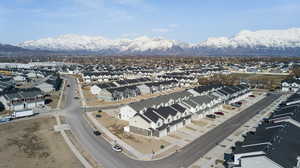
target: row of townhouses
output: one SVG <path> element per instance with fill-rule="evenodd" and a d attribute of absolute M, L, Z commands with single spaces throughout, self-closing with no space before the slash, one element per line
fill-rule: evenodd
<path fill-rule="evenodd" d="M 198 79 L 196 77 L 180 76 L 170 76 L 164 75 L 160 75 L 156 77 L 158 78 L 157 79 L 161 81 L 165 81 L 174 80 L 178 81 L 182 86 L 189 86 L 190 84 L 194 84 L 198 82 Z"/>
<path fill-rule="evenodd" d="M 45 108 L 45 95 L 51 95 L 54 91 L 58 91 L 61 87 L 62 81 L 58 74 L 52 72 L 41 70 L 32 69 L 34 70 L 27 69 L 23 70 L 9 68 L 5 72 L 3 68 L 1 71 L 2 75 L 0 75 L 0 121 L 6 121 L 12 118 L 15 118 L 28 116 L 45 111 L 41 109 Z M 16 79 L 15 70 L 19 74 L 27 74 L 26 83 L 21 83 Z M 44 78 L 42 78 L 37 76 L 38 73 L 44 74 Z M 27 71 L 32 71 L 32 76 L 28 75 Z"/>
<path fill-rule="evenodd" d="M 281 83 L 281 87 L 283 92 L 297 92 L 299 90 L 300 86 L 300 80 L 298 79 L 293 79 L 295 78 L 291 79 L 283 80 Z"/>
<path fill-rule="evenodd" d="M 19 117 L 30 114 L 31 115 L 35 114 L 34 113 L 33 109 L 41 107 L 45 105 L 45 97 L 41 90 L 36 88 L 32 88 L 28 89 L 15 89 L 11 91 L 0 96 L 0 100 L 4 105 L 6 110 L 12 111 L 12 115 L 11 116 L 12 118 Z"/>
<path fill-rule="evenodd" d="M 137 78 L 135 79 L 118 80 L 117 81 L 111 82 L 100 83 L 92 85 L 91 89 L 90 89 L 92 94 L 99 95 L 101 90 L 105 89 L 109 89 L 114 88 L 128 86 L 134 85 L 141 84 L 149 82 L 151 82 L 151 79 L 147 78 Z"/>
<path fill-rule="evenodd" d="M 117 72 L 111 71 L 113 72 L 85 72 L 81 73 L 82 78 L 85 83 L 98 82 L 108 81 L 113 80 L 117 80 L 121 78 L 124 78 L 124 73 Z"/>
<path fill-rule="evenodd" d="M 192 119 L 199 119 L 204 117 L 205 115 L 213 113 L 220 109 L 223 103 L 230 103 L 241 99 L 250 94 L 248 87 L 244 85 L 230 86 L 212 85 L 214 86 L 203 86 L 183 91 L 148 99 L 122 106 L 119 113 L 118 117 L 123 120 L 129 121 L 129 126 L 124 128 L 125 131 L 148 136 L 160 137 L 165 136 L 174 131 L 190 123 Z"/>
<path fill-rule="evenodd" d="M 228 154 L 225 154 L 226 166 L 230 168 L 236 167 L 237 168 L 299 168 L 300 166 L 300 119 L 300 93 L 296 93 L 288 98 L 287 101 L 279 105 L 279 107 L 273 112 L 269 118 L 265 119 L 255 128 L 251 131 L 244 134 L 244 140 L 236 142 L 235 146 L 232 149 L 232 153 Z"/>
<path fill-rule="evenodd" d="M 151 94 L 162 91 L 168 90 L 179 86 L 177 81 L 170 81 L 152 82 L 147 79 L 142 79 L 144 80 L 139 80 L 139 82 L 137 82 L 142 84 L 131 85 L 127 85 L 129 84 L 128 82 L 124 83 L 126 81 L 134 81 L 132 80 L 123 80 L 122 83 L 119 80 L 118 83 L 112 82 L 93 85 L 90 90 L 91 90 L 91 93 L 96 95 L 97 97 L 98 98 L 107 101 L 116 101 L 140 95 Z M 120 86 L 121 83 L 124 86 Z M 141 82 L 145 82 L 146 83 L 141 83 Z"/>

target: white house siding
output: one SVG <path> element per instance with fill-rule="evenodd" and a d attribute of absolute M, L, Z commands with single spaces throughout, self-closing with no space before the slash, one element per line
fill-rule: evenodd
<path fill-rule="evenodd" d="M 294 92 L 296 92 L 300 89 L 297 87 L 292 87 L 292 89 L 290 89 Z"/>
<path fill-rule="evenodd" d="M 177 124 L 173 125 L 169 127 L 170 132 L 169 130 L 168 134 L 172 132 L 175 132 L 177 129 L 177 125 L 176 127 Z"/>
<path fill-rule="evenodd" d="M 4 106 L 6 108 L 4 109 L 9 109 L 10 107 L 9 108 L 8 103 L 6 99 L 2 96 L 1 95 L 0 100 Z"/>
<path fill-rule="evenodd" d="M 284 168 L 282 167 L 268 158 L 264 156 L 259 156 L 257 157 L 251 157 L 241 158 L 241 168 Z"/>
<path fill-rule="evenodd" d="M 238 154 L 234 154 L 234 160 L 233 164 L 238 165 L 240 164 L 240 158 L 245 157 L 259 155 L 265 154 L 265 153 L 261 151 L 259 151 L 255 152 L 243 153 Z"/>
<path fill-rule="evenodd" d="M 182 128 L 183 126 L 183 124 L 184 123 L 180 122 L 176 124 L 176 130 Z"/>
<path fill-rule="evenodd" d="M 118 115 L 120 119 L 128 121 L 129 120 L 137 113 L 135 110 L 128 105 L 124 105 L 126 106 L 122 106 L 120 109 L 120 111 L 119 115 Z"/>
<path fill-rule="evenodd" d="M 93 85 L 90 89 L 90 90 L 92 94 L 97 95 L 100 93 L 101 89 L 101 87 L 100 89 L 97 85 Z"/>
<path fill-rule="evenodd" d="M 45 101 L 43 100 L 38 100 L 40 101 L 36 101 L 36 105 L 38 106 L 42 106 L 45 105 Z"/>
<path fill-rule="evenodd" d="M 97 96 L 97 98 L 101 99 L 105 101 L 113 101 L 113 99 L 112 94 L 105 89 L 102 89 Z"/>
<path fill-rule="evenodd" d="M 142 95 L 146 94 L 150 94 L 151 92 L 150 88 L 146 85 L 142 84 L 144 85 L 138 85 L 137 87 L 141 92 Z"/>
<path fill-rule="evenodd" d="M 24 103 L 20 103 L 22 104 L 17 104 L 11 105 L 11 108 L 9 108 L 13 111 L 20 111 L 24 109 Z"/>
<path fill-rule="evenodd" d="M 34 102 L 28 102 L 30 103 L 26 103 L 26 107 L 30 109 L 35 108 L 36 107 L 36 103 Z"/>
<path fill-rule="evenodd" d="M 33 102 L 27 103 L 27 108 L 31 109 L 39 107 L 43 105 L 44 105 L 44 101 L 37 101 Z"/>
<path fill-rule="evenodd" d="M 141 116 L 137 115 L 136 116 L 130 119 L 129 121 L 129 125 L 132 126 L 144 129 L 146 129 L 150 128 L 150 123 L 149 123 L 142 118 Z"/>
<path fill-rule="evenodd" d="M 157 131 L 158 133 L 157 137 L 160 137 L 167 136 L 168 132 L 167 134 L 167 129 L 162 129 L 164 130 Z"/>

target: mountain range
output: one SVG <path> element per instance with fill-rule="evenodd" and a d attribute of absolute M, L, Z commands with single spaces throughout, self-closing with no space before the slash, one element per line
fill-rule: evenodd
<path fill-rule="evenodd" d="M 300 28 L 289 28 L 291 29 L 275 30 L 264 30 L 252 31 L 244 30 L 232 37 L 226 37 L 210 38 L 205 41 L 197 43 L 188 43 L 162 38 L 152 38 L 144 36 L 133 39 L 117 39 L 113 40 L 99 36 L 93 37 L 94 36 L 75 35 L 69 34 L 51 38 L 47 38 L 36 40 L 26 41 L 16 45 L 12 49 L 20 50 L 24 49 L 34 51 L 47 51 L 65 53 L 74 53 L 78 54 L 87 53 L 92 53 L 102 55 L 167 55 L 200 56 L 262 56 L 300 56 Z M 3 45 L 0 45 L 0 51 L 3 51 Z M 5 48 L 9 48 L 7 44 Z"/>

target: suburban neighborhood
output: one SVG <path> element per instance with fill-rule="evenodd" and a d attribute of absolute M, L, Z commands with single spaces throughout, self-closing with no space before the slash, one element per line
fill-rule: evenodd
<path fill-rule="evenodd" d="M 300 157 L 297 146 L 297 130 L 299 126 L 297 116 L 298 105 L 300 101 L 300 80 L 298 74 L 299 63 L 273 63 L 268 66 L 259 63 L 255 66 L 248 64 L 231 64 L 223 63 L 189 67 L 185 64 L 169 67 L 157 65 L 142 65 L 121 66 L 117 64 L 86 64 L 55 62 L 32 62 L 27 64 L 17 63 L 0 63 L 1 115 L 0 120 L 3 124 L 7 123 L 24 122 L 28 119 L 37 120 L 46 116 L 55 116 L 57 123 L 53 127 L 54 131 L 60 133 L 81 164 L 85 167 L 92 167 L 104 161 L 100 158 L 87 157 L 86 153 L 92 156 L 103 149 L 97 147 L 97 143 L 107 143 L 111 145 L 110 151 L 112 155 L 122 154 L 130 160 L 130 165 L 137 163 L 151 167 L 150 163 L 167 166 L 166 158 L 178 160 L 175 163 L 188 156 L 184 153 L 200 150 L 205 147 L 202 154 L 194 157 L 191 161 L 179 163 L 189 167 L 222 167 L 226 168 L 241 167 L 245 168 L 258 167 L 298 167 Z M 278 68 L 282 71 L 266 71 L 267 67 Z M 191 148 L 192 144 L 197 144 L 198 148 Z M 222 136 L 211 137 L 221 132 Z M 77 122 L 87 123 L 85 127 Z M 185 157 L 178 157 L 181 152 Z M 86 136 L 79 136 L 82 132 Z M 283 158 L 282 153 L 287 153 Z"/>

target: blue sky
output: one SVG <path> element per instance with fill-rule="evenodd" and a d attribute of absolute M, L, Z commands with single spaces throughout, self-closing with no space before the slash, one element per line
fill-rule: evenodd
<path fill-rule="evenodd" d="M 205 40 L 209 37 L 232 36 L 242 30 L 279 29 L 284 29 L 294 27 L 300 27 L 300 0 L 253 0 L 249 1 L 243 0 L 1 0 L 0 5 L 0 43 L 7 43 L 14 44 L 28 40 L 33 40 L 48 37 L 52 37 L 65 34 L 97 35 L 113 39 L 120 38 L 132 38 L 144 35 L 152 37 L 161 37 L 188 42 L 197 42 Z"/>

